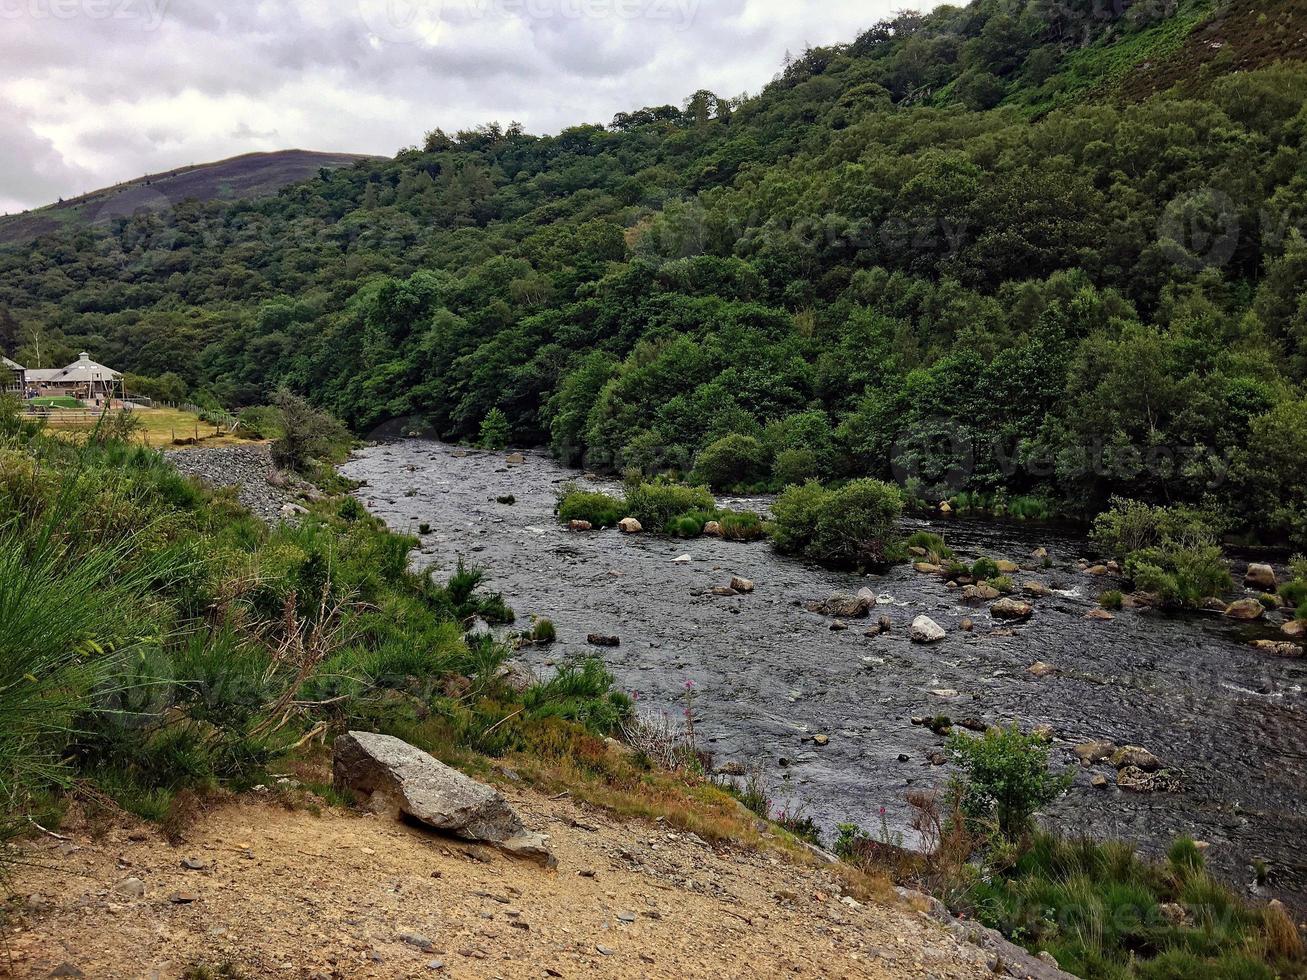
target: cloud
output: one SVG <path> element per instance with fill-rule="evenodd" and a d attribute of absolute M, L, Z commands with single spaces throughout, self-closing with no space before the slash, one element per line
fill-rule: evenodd
<path fill-rule="evenodd" d="M 147 173 L 252 151 L 292 147 L 390 154 L 438 125 L 452 131 L 490 120 L 523 122 L 532 132 L 550 132 L 584 122 L 608 122 L 616 112 L 651 104 L 678 103 L 700 87 L 726 95 L 759 90 L 775 74 L 786 51 L 847 39 L 904 6 L 903 0 L 284 0 L 279 2 L 184 0 L 8 0 L 0 5 L 0 122 L 7 137 L 0 147 L 0 209 L 29 207 Z"/>

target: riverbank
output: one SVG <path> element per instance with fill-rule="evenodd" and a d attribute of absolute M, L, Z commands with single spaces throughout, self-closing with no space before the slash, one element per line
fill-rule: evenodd
<path fill-rule="evenodd" d="M 911 719 L 925 717 L 1051 728 L 1055 759 L 1075 768 L 1075 785 L 1047 816 L 1060 827 L 1104 839 L 1130 839 L 1155 856 L 1182 834 L 1207 842 L 1210 866 L 1257 898 L 1277 894 L 1301 908 L 1304 878 L 1300 842 L 1307 830 L 1302 808 L 1307 742 L 1303 663 L 1266 657 L 1246 646 L 1264 630 L 1213 617 L 1175 617 L 1151 610 L 1126 610 L 1110 621 L 1085 619 L 1110 581 L 1085 574 L 1078 561 L 1087 544 L 1073 536 L 1032 526 L 950 521 L 943 529 L 962 558 L 999 557 L 1023 563 L 1041 546 L 1051 553 L 1051 567 L 1021 574 L 1048 589 L 1029 623 L 996 623 L 985 609 L 968 606 L 938 578 L 902 568 L 883 576 L 853 577 L 777 557 L 769 549 L 706 538 L 685 542 L 646 536 L 570 533 L 552 517 L 556 488 L 577 475 L 536 453 L 513 465 L 502 456 L 409 440 L 364 450 L 343 468 L 347 476 L 369 482 L 358 497 L 393 527 L 414 534 L 426 523 L 418 564 L 446 572 L 461 559 L 486 565 L 492 587 L 512 597 L 520 615 L 540 614 L 554 621 L 560 642 L 522 655 L 541 672 L 573 655 L 599 652 L 586 642 L 590 633 L 621 637 L 621 645 L 602 652 L 621 685 L 648 707 L 680 716 L 687 680 L 694 685 L 697 730 L 719 766 L 758 767 L 776 804 L 804 808 L 828 831 L 845 819 L 870 825 L 883 805 L 893 828 L 910 833 L 906 793 L 948 781 L 943 736 Z M 1115 787 L 1116 770 L 1103 762 L 1082 766 L 1075 747 L 1100 739 L 1148 748 L 1180 776 L 1176 792 L 1139 793 Z M 831 618 L 806 611 L 807 603 L 866 587 L 886 599 L 876 612 L 891 619 L 889 632 L 869 638 L 864 627 L 833 631 Z M 933 617 L 948 633 L 945 643 L 927 648 L 908 642 L 907 627 L 921 613 Z M 750 595 L 713 595 L 736 574 L 756 583 Z M 1268 869 L 1259 881 L 1254 862 Z"/>

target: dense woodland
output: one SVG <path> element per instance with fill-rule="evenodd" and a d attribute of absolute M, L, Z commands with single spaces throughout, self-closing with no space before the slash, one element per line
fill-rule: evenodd
<path fill-rule="evenodd" d="M 252 405 L 286 384 L 336 413 L 362 434 L 396 418 L 448 438 L 476 439 L 491 412 L 505 413 L 515 443 L 546 444 L 572 464 L 647 471 L 710 469 L 715 485 L 895 477 L 926 502 L 964 494 L 1000 509 L 1024 500 L 1067 515 L 1092 517 L 1114 496 L 1207 506 L 1227 516 L 1232 533 L 1307 545 L 1307 68 L 1290 57 L 1304 27 L 1289 3 L 979 1 L 878 24 L 849 44 L 803 52 L 757 96 L 726 98 L 707 92 L 542 138 L 496 124 L 450 136 L 437 129 L 392 160 L 362 162 L 251 203 L 179 203 L 171 213 L 118 220 L 110 231 L 73 230 L 0 251 L 0 347 L 31 366 L 66 361 L 82 348 L 136 376 L 137 390 Z"/>

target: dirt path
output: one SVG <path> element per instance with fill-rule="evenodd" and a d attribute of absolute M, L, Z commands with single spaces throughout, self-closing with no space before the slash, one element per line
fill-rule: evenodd
<path fill-rule="evenodd" d="M 907 907 L 859 904 L 842 896 L 834 873 L 749 851 L 711 847 L 696 837 L 649 822 L 618 822 L 607 814 L 529 792 L 507 794 L 531 829 L 550 834 L 560 865 L 554 872 L 380 818 L 330 810 L 318 814 L 248 798 L 202 814 L 180 847 L 169 846 L 155 831 L 115 827 L 96 839 L 75 831 L 67 843 L 45 837 L 26 846 L 26 861 L 11 884 L 21 910 L 9 939 L 13 976 L 377 978 L 434 976 L 481 977 L 770 977 L 774 976 L 979 978 L 987 976 L 986 955 Z"/>

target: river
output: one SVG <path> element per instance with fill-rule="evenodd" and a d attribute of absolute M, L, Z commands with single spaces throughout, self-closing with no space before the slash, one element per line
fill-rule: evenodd
<path fill-rule="evenodd" d="M 878 827 L 881 806 L 911 842 L 905 793 L 947 782 L 950 767 L 931 764 L 945 740 L 910 719 L 940 714 L 990 723 L 1053 726 L 1055 761 L 1076 767 L 1075 785 L 1046 817 L 1065 832 L 1126 839 L 1155 854 L 1181 833 L 1210 843 L 1209 864 L 1234 884 L 1249 884 L 1255 858 L 1269 866 L 1271 893 L 1307 909 L 1307 703 L 1303 692 L 1307 661 L 1271 658 L 1248 647 L 1249 639 L 1279 637 L 1274 626 L 1240 626 L 1212 614 L 1172 616 L 1152 611 L 1122 611 L 1111 623 L 1085 620 L 1105 583 L 1080 571 L 1084 539 L 1040 526 L 961 520 L 933 522 L 961 558 L 1003 558 L 1034 567 L 1031 551 L 1047 547 L 1054 567 L 1019 573 L 1016 582 L 1039 581 L 1057 591 L 1035 602 L 1034 618 L 1009 630 L 981 608 L 968 607 L 937 578 L 902 567 L 882 576 L 846 575 L 778 556 L 767 545 L 567 531 L 552 515 L 559 485 L 580 475 L 533 451 L 524 465 L 506 466 L 504 455 L 460 450 L 431 441 L 407 440 L 362 449 L 341 470 L 366 484 L 357 496 L 395 530 L 416 534 L 420 523 L 430 523 L 414 561 L 442 577 L 461 559 L 486 567 L 490 588 L 503 592 L 523 623 L 531 613 L 554 620 L 559 642 L 523 653 L 538 674 L 572 654 L 601 655 L 624 690 L 637 693 L 642 707 L 680 714 L 688 680 L 693 684 L 696 731 L 719 765 L 732 759 L 761 769 L 779 806 L 802 806 L 828 831 L 843 820 Z M 1139 794 L 1090 786 L 1094 771 L 1113 777 L 1110 767 L 1081 768 L 1070 748 L 1095 737 L 1148 748 L 1182 776 L 1182 792 Z M 806 603 L 866 587 L 883 596 L 893 629 L 873 638 L 858 621 L 835 633 L 830 618 L 805 611 Z M 934 618 L 950 635 L 938 646 L 909 643 L 908 624 L 920 613 Z M 709 594 L 736 574 L 755 581 L 756 592 L 733 598 Z M 621 646 L 600 650 L 586 645 L 588 633 L 619 635 Z M 1056 673 L 1039 679 L 1027 670 L 1037 660 L 1053 665 Z M 817 732 L 831 739 L 823 748 L 810 741 Z M 958 624 L 968 616 L 977 626 L 968 634 Z"/>

